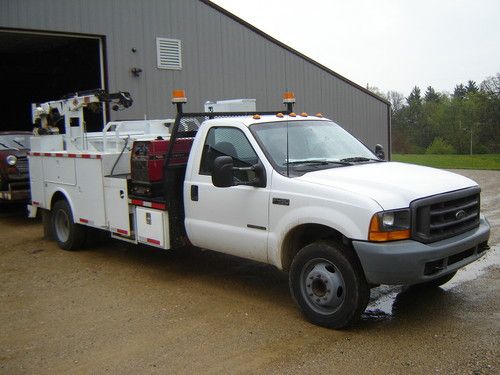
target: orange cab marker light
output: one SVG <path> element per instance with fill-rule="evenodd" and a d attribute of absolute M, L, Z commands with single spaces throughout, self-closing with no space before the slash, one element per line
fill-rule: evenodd
<path fill-rule="evenodd" d="M 187 101 L 186 94 L 185 96 L 185 91 L 181 89 L 174 89 L 172 92 L 172 103 L 186 103 Z"/>
<path fill-rule="evenodd" d="M 255 114 L 254 116 L 253 114 L 253 119 L 257 119 L 255 120 L 261 119 L 261 116 L 257 114 Z"/>
<path fill-rule="evenodd" d="M 285 92 L 284 92 L 282 96 L 283 100 L 283 103 L 295 103 L 295 95 L 293 92 L 289 91 Z"/>
<path fill-rule="evenodd" d="M 296 113 L 292 112 L 288 115 L 291 117 L 296 117 Z"/>
<path fill-rule="evenodd" d="M 318 113 L 314 116 L 322 118 L 324 116 L 320 113 Z"/>
<path fill-rule="evenodd" d="M 276 116 L 276 117 L 283 118 L 284 117 L 283 113 L 279 112 L 281 113 L 277 113 Z"/>
<path fill-rule="evenodd" d="M 303 117 L 308 117 L 308 114 L 306 112 L 302 112 L 301 115 Z"/>

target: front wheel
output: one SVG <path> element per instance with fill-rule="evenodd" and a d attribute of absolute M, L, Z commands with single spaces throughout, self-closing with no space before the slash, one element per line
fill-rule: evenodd
<path fill-rule="evenodd" d="M 315 324 L 331 328 L 342 328 L 348 326 L 357 320 L 368 304 L 369 298 L 369 288 L 361 268 L 355 256 L 350 249 L 334 242 L 321 241 L 306 246 L 298 252 L 292 263 L 290 271 L 290 285 L 291 293 L 303 314 L 308 320 Z"/>
<path fill-rule="evenodd" d="M 86 230 L 87 228 L 81 225 L 74 223 L 72 212 L 67 200 L 59 200 L 54 205 L 52 212 L 52 233 L 57 242 L 59 247 L 65 250 L 76 250 L 82 247 L 86 237 Z"/>

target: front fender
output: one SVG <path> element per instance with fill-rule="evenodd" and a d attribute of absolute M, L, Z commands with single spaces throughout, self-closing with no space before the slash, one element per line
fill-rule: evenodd
<path fill-rule="evenodd" d="M 367 235 L 367 229 L 369 225 L 370 215 L 363 215 L 358 212 L 350 215 L 344 212 L 326 207 L 318 206 L 308 206 L 291 210 L 281 217 L 269 234 L 268 245 L 268 259 L 270 263 L 282 270 L 282 261 L 283 243 L 288 234 L 299 226 L 306 224 L 319 224 L 330 228 L 351 239 L 365 239 Z"/>

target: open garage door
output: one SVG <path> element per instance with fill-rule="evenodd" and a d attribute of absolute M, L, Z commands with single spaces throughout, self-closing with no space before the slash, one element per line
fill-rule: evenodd
<path fill-rule="evenodd" d="M 79 91 L 104 88 L 104 84 L 102 64 L 102 40 L 98 37 L 86 37 L 20 32 L 8 30 L 0 30 L 0 86 L 6 101 L 2 103 L 2 114 L 0 124 L 0 130 L 32 130 L 31 103 L 36 103 L 59 99 L 65 95 Z M 88 131 L 95 131 L 102 128 L 102 114 L 86 114 Z M 59 130 L 64 131 L 64 127 L 62 123 Z"/>

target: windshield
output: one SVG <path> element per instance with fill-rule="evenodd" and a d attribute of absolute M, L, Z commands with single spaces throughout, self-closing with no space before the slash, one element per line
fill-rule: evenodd
<path fill-rule="evenodd" d="M 30 134 L 11 134 L 5 135 L 0 135 L 0 149 L 30 149 Z"/>
<path fill-rule="evenodd" d="M 355 138 L 338 125 L 330 121 L 316 121 L 298 121 L 265 123 L 252 125 L 251 129 L 277 171 L 283 174 L 298 175 L 314 170 L 350 165 L 355 163 L 379 161 L 374 154 Z M 288 129 L 288 154 L 287 151 L 287 127 Z"/>

